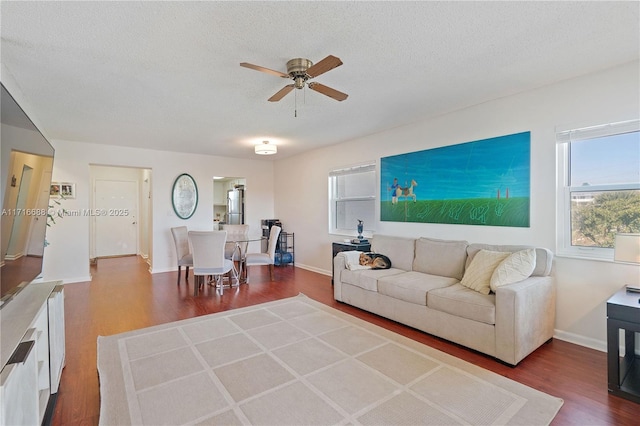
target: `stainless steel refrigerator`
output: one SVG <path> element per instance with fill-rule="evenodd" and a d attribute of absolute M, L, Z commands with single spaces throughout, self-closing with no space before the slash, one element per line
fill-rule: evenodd
<path fill-rule="evenodd" d="M 227 190 L 227 214 L 226 223 L 231 224 L 244 224 L 244 188 L 235 188 L 237 189 Z"/>

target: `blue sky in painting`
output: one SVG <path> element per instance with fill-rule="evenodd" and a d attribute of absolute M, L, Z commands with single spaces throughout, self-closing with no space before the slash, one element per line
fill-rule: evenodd
<path fill-rule="evenodd" d="M 389 189 L 396 176 L 401 186 L 408 186 L 413 178 L 418 184 L 413 190 L 419 200 L 442 200 L 480 198 L 495 198 L 499 189 L 502 198 L 508 188 L 510 197 L 530 197 L 530 131 L 516 134 L 393 156 L 381 158 L 381 201 L 391 201 L 391 193 Z"/>

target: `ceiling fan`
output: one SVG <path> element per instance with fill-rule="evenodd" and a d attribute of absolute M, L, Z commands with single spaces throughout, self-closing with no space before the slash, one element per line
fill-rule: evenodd
<path fill-rule="evenodd" d="M 276 102 L 280 100 L 295 88 L 302 89 L 307 85 L 310 89 L 325 95 L 339 101 L 347 99 L 348 95 L 332 88 L 310 80 L 343 64 L 341 60 L 334 56 L 330 55 L 314 65 L 310 60 L 302 58 L 296 58 L 292 59 L 287 62 L 287 73 L 285 73 L 267 68 L 244 62 L 239 64 L 240 66 L 275 75 L 284 78 L 292 79 L 294 83 L 287 85 L 270 97 L 267 101 Z"/>

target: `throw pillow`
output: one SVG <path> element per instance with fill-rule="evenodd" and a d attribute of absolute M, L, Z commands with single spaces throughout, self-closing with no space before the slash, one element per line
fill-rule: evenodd
<path fill-rule="evenodd" d="M 418 272 L 447 277 L 451 277 L 459 280 L 463 277 L 467 252 L 468 242 L 459 240 L 445 240 L 422 237 L 415 241 L 415 255 L 412 270 Z M 394 259 L 394 266 L 399 267 L 396 261 Z"/>
<path fill-rule="evenodd" d="M 503 261 L 494 271 L 490 281 L 490 288 L 494 293 L 498 287 L 521 281 L 529 277 L 535 269 L 536 263 L 536 252 L 534 248 L 522 250 L 513 253 Z"/>
<path fill-rule="evenodd" d="M 490 293 L 490 281 L 495 269 L 511 254 L 507 252 L 500 252 L 485 250 L 480 250 L 475 256 L 465 272 L 461 282 L 462 285 L 486 295 Z"/>

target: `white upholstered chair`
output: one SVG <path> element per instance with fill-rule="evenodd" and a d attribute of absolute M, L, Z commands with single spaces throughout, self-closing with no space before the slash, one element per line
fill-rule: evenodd
<path fill-rule="evenodd" d="M 182 266 L 185 266 L 185 281 L 188 281 L 189 268 L 193 266 L 193 257 L 191 253 L 188 238 L 188 230 L 186 226 L 180 226 L 171 228 L 172 235 L 174 240 L 176 250 L 178 269 L 178 279 L 177 284 L 180 285 L 180 275 Z"/>
<path fill-rule="evenodd" d="M 245 257 L 245 262 L 247 274 L 250 266 L 263 265 L 269 265 L 271 281 L 274 281 L 274 274 L 275 252 L 281 230 L 281 227 L 275 225 L 271 227 L 270 232 L 267 251 L 266 253 L 247 253 Z M 248 283 L 248 276 L 247 281 Z"/>
<path fill-rule="evenodd" d="M 239 278 L 233 262 L 229 259 L 225 259 L 224 254 L 226 239 L 226 231 L 188 231 L 188 237 L 192 250 L 194 263 L 193 268 L 194 277 L 198 280 L 194 285 L 194 296 L 198 295 L 199 287 L 203 285 L 205 278 L 209 276 L 213 277 L 213 284 L 222 294 L 224 287 L 224 275 L 229 274 L 229 285 L 231 285 L 232 279 L 235 279 L 237 285 L 239 285 Z"/>
<path fill-rule="evenodd" d="M 242 261 L 241 257 L 247 251 L 248 241 L 241 241 L 236 243 L 235 241 L 242 240 L 247 240 L 249 232 L 249 225 L 241 224 L 243 225 L 233 224 L 223 224 L 221 229 L 227 231 L 227 242 L 225 246 L 225 258 L 235 261 Z"/>

